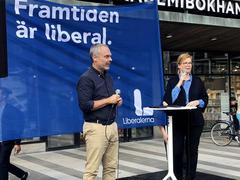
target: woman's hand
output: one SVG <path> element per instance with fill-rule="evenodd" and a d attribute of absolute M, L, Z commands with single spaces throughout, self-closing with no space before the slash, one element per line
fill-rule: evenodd
<path fill-rule="evenodd" d="M 167 144 L 168 141 L 168 135 L 166 131 L 163 126 L 159 126 L 159 128 L 164 140 Z"/>
<path fill-rule="evenodd" d="M 199 100 L 193 100 L 195 101 L 191 101 L 185 106 L 190 107 L 197 107 L 199 104 Z"/>
<path fill-rule="evenodd" d="M 165 101 L 163 101 L 162 105 L 165 107 L 169 106 L 167 105 L 169 104 Z"/>
<path fill-rule="evenodd" d="M 165 133 L 162 133 L 164 141 L 167 143 L 168 143 L 168 135 L 166 131 L 163 132 Z"/>
<path fill-rule="evenodd" d="M 189 74 L 185 72 L 180 72 L 179 75 L 179 83 L 178 81 L 177 85 L 179 88 L 183 85 L 184 81 L 188 80 L 189 78 Z"/>

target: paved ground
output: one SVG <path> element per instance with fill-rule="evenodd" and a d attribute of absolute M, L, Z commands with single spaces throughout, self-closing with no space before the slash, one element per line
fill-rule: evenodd
<path fill-rule="evenodd" d="M 12 157 L 12 162 L 17 165 L 25 169 L 31 173 L 29 180 L 77 180 L 81 179 L 84 168 L 85 150 L 83 146 L 82 148 L 72 149 L 50 152 L 45 152 L 26 154 L 19 155 L 16 157 Z M 119 164 L 118 177 L 127 177 L 145 173 L 161 171 L 167 169 L 167 163 L 165 155 L 165 150 L 161 139 L 156 139 L 152 140 L 148 140 L 123 143 L 120 144 Z M 228 147 L 220 147 L 213 144 L 209 138 L 205 137 L 201 139 L 198 171 L 201 172 L 208 173 L 240 180 L 240 148 L 236 142 L 232 142 Z M 11 180 L 17 180 L 17 178 L 10 176 Z M 101 180 L 101 173 L 99 173 L 98 180 Z"/>

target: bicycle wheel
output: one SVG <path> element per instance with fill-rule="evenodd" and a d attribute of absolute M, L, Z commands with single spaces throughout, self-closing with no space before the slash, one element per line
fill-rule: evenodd
<path fill-rule="evenodd" d="M 228 123 L 224 122 L 217 122 L 216 125 L 215 123 L 211 129 L 211 138 L 213 142 L 217 145 L 221 146 L 225 146 L 231 143 L 233 136 L 232 137 L 233 131 L 231 127 L 230 127 Z"/>

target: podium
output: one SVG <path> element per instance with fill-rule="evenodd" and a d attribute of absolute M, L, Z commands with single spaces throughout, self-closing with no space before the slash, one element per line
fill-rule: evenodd
<path fill-rule="evenodd" d="M 169 123 L 168 126 L 168 149 L 167 153 L 168 161 L 168 172 L 166 176 L 165 176 L 163 180 L 168 180 L 170 177 L 173 180 L 177 180 L 176 176 L 175 178 L 173 163 L 173 131 L 172 116 L 168 116 Z M 178 106 L 167 106 L 165 107 L 147 107 L 150 109 L 160 111 L 179 111 L 189 111 L 193 109 L 195 109 L 198 107 L 194 107 Z"/>

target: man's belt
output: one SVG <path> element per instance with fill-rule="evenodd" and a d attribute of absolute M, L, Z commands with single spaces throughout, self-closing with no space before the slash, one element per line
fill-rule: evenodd
<path fill-rule="evenodd" d="M 86 122 L 91 123 L 95 123 L 105 125 L 110 125 L 115 121 L 113 120 L 85 120 Z"/>

